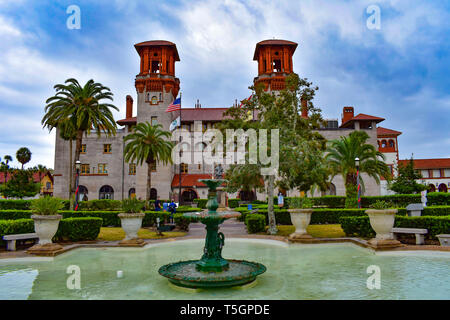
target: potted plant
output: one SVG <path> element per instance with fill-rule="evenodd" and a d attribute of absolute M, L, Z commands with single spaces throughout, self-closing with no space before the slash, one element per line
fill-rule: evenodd
<path fill-rule="evenodd" d="M 365 212 L 369 217 L 371 226 L 376 233 L 376 237 L 370 240 L 369 244 L 376 247 L 392 247 L 399 246 L 400 242 L 394 239 L 392 232 L 392 228 L 394 227 L 395 215 L 398 211 L 397 209 L 392 209 L 390 204 L 385 201 L 376 201 L 372 206 L 371 204 L 371 209 L 367 209 Z"/>
<path fill-rule="evenodd" d="M 311 215 L 313 211 L 312 206 L 312 201 L 308 198 L 304 197 L 302 198 L 292 198 L 289 202 L 289 207 L 288 211 L 290 214 L 292 224 L 294 225 L 296 229 L 295 232 L 289 235 L 289 239 L 293 240 L 298 239 L 310 239 L 313 237 L 308 234 L 306 229 L 309 225 L 311 219 Z"/>
<path fill-rule="evenodd" d="M 61 245 L 53 243 L 52 239 L 55 235 L 58 229 L 59 223 L 63 216 L 57 213 L 63 208 L 63 203 L 61 199 L 48 196 L 45 196 L 38 199 L 32 200 L 31 209 L 33 213 L 31 217 L 34 221 L 34 225 L 35 231 L 39 239 L 39 242 L 28 250 L 29 253 L 44 254 L 50 254 L 59 251 L 63 249 Z"/>
<path fill-rule="evenodd" d="M 139 231 L 142 225 L 142 220 L 145 215 L 146 214 L 142 213 L 143 207 L 143 203 L 134 198 L 128 199 L 122 201 L 122 210 L 123 212 L 118 215 L 121 221 L 121 228 L 125 231 L 126 235 L 125 239 L 118 244 L 123 245 L 131 245 L 129 246 L 143 245 L 145 244 L 143 240 L 138 238 L 137 232 Z"/>

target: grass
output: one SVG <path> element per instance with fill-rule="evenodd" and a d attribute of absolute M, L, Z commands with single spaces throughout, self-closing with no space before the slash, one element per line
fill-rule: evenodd
<path fill-rule="evenodd" d="M 310 225 L 307 229 L 308 233 L 312 236 L 316 238 L 336 238 L 345 237 L 345 234 L 340 225 L 341 224 L 329 224 L 327 225 Z M 277 225 L 278 231 L 277 235 L 284 236 L 288 236 L 295 231 L 295 227 L 292 225 Z M 261 234 L 267 234 L 265 233 L 258 233 Z"/>
<path fill-rule="evenodd" d="M 121 240 L 125 238 L 125 233 L 122 228 L 118 227 L 102 227 L 98 236 L 98 240 L 107 241 L 117 241 Z M 156 232 L 150 231 L 151 230 L 141 228 L 139 232 L 138 231 L 138 236 L 143 239 L 160 239 L 178 237 L 186 236 L 186 232 L 163 232 L 163 236 L 156 235 Z"/>

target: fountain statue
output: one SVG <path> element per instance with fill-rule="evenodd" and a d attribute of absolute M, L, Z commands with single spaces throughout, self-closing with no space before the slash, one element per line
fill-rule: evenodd
<path fill-rule="evenodd" d="M 169 279 L 171 283 L 182 287 L 197 288 L 227 287 L 243 285 L 254 281 L 256 277 L 266 271 L 266 267 L 262 264 L 243 260 L 227 260 L 222 257 L 222 249 L 225 244 L 225 238 L 223 233 L 219 231 L 219 225 L 227 219 L 239 217 L 241 213 L 230 211 L 223 211 L 217 212 L 218 205 L 217 198 L 217 187 L 226 182 L 223 178 L 198 180 L 208 186 L 208 201 L 206 207 L 209 209 L 202 212 L 186 213 L 183 215 L 205 224 L 207 233 L 204 246 L 203 255 L 200 260 L 182 261 L 162 266 L 159 270 L 159 274 Z M 224 171 L 220 172 L 215 168 L 215 177 L 222 177 Z"/>

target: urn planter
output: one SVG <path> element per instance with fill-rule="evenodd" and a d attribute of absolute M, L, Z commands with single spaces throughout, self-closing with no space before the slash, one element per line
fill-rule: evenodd
<path fill-rule="evenodd" d="M 125 231 L 126 235 L 125 239 L 118 243 L 123 246 L 142 246 L 146 243 L 141 239 L 139 239 L 137 233 L 140 229 L 142 225 L 142 221 L 145 214 L 143 213 L 121 213 L 117 216 L 121 219 L 121 228 Z"/>
<path fill-rule="evenodd" d="M 35 231 L 39 239 L 39 243 L 35 245 L 26 251 L 29 253 L 33 253 L 34 254 L 52 256 L 63 250 L 62 246 L 58 244 L 53 243 L 52 239 L 55 235 L 58 229 L 59 223 L 62 218 L 62 215 L 32 215 L 31 217 L 34 221 Z"/>
<path fill-rule="evenodd" d="M 369 216 L 371 226 L 376 233 L 376 237 L 369 241 L 369 245 L 376 248 L 389 248 L 394 247 L 401 246 L 400 242 L 394 239 L 394 236 L 392 232 L 392 228 L 394 227 L 395 215 L 398 211 L 397 209 L 369 209 L 364 212 Z"/>
<path fill-rule="evenodd" d="M 310 223 L 311 217 L 312 212 L 313 214 L 313 209 L 287 209 L 290 214 L 292 224 L 296 227 L 295 232 L 289 235 L 290 240 L 313 239 L 311 235 L 308 234 L 306 230 Z"/>

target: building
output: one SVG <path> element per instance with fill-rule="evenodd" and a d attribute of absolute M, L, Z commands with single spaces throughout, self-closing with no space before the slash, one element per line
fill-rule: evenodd
<path fill-rule="evenodd" d="M 40 195 L 47 195 L 52 196 L 53 194 L 53 177 L 50 171 L 48 171 L 44 173 L 40 172 L 33 172 L 33 182 L 38 183 L 40 183 Z M 12 178 L 12 175 L 9 171 L 6 175 L 4 172 L 0 172 L 0 184 L 2 184 L 8 181 Z"/>
<path fill-rule="evenodd" d="M 140 69 L 135 79 L 136 95 L 136 116 L 133 116 L 134 100 L 129 94 L 126 98 L 126 117 L 116 122 L 121 126 L 115 137 L 105 137 L 97 138 L 95 131 L 83 139 L 83 149 L 80 158 L 82 163 L 80 179 L 80 193 L 91 199 L 123 199 L 135 196 L 144 199 L 146 192 L 146 184 L 147 164 L 141 166 L 131 163 L 126 163 L 123 158 L 124 138 L 137 123 L 148 122 L 161 124 L 165 130 L 169 130 L 170 124 L 181 112 L 165 112 L 168 106 L 178 95 L 181 81 L 176 77 L 175 63 L 181 61 L 176 46 L 173 42 L 156 40 L 139 43 L 134 46 L 140 58 Z M 173 198 L 178 199 L 178 191 L 181 183 L 183 201 L 190 201 L 195 198 L 207 198 L 207 187 L 197 179 L 212 177 L 213 165 L 200 164 L 163 165 L 158 163 L 153 171 L 151 198 L 159 196 L 163 199 Z M 365 130 L 369 136 L 369 143 L 384 150 L 393 168 L 398 159 L 397 138 L 399 132 L 376 126 L 385 119 L 379 117 L 363 114 L 354 115 L 354 107 L 344 107 L 340 126 L 338 120 L 328 120 L 326 126 L 320 129 L 320 133 L 327 139 L 334 139 L 347 135 L 356 130 Z M 256 44 L 253 60 L 257 63 L 258 74 L 254 79 L 254 84 L 263 83 L 269 92 L 276 92 L 285 88 L 285 78 L 294 71 L 292 57 L 298 45 L 294 42 L 274 39 L 262 41 Z M 182 108 L 181 115 L 181 126 L 193 134 L 212 127 L 223 119 L 223 113 L 228 108 L 203 108 L 198 101 L 193 108 Z M 57 132 L 55 150 L 54 195 L 66 199 L 69 193 L 68 181 L 69 177 L 69 142 L 62 140 Z M 336 176 L 332 181 L 330 189 L 324 194 L 345 195 L 345 187 L 341 176 Z M 371 178 L 362 173 L 365 184 L 365 195 L 380 195 L 380 186 Z M 247 194 L 242 192 L 228 196 L 233 197 L 266 199 L 266 194 Z M 206 144 L 200 143 L 194 146 L 194 152 L 201 153 Z M 293 196 L 299 193 L 291 190 L 288 195 Z M 308 113 L 302 113 L 306 118 Z M 391 147 L 391 140 L 395 143 Z"/>
<path fill-rule="evenodd" d="M 422 174 L 422 179 L 416 181 L 429 186 L 429 192 L 449 192 L 450 188 L 450 158 L 439 158 L 437 159 L 413 159 L 414 169 L 417 169 Z M 403 166 L 407 164 L 409 160 L 400 160 L 398 164 Z"/>

